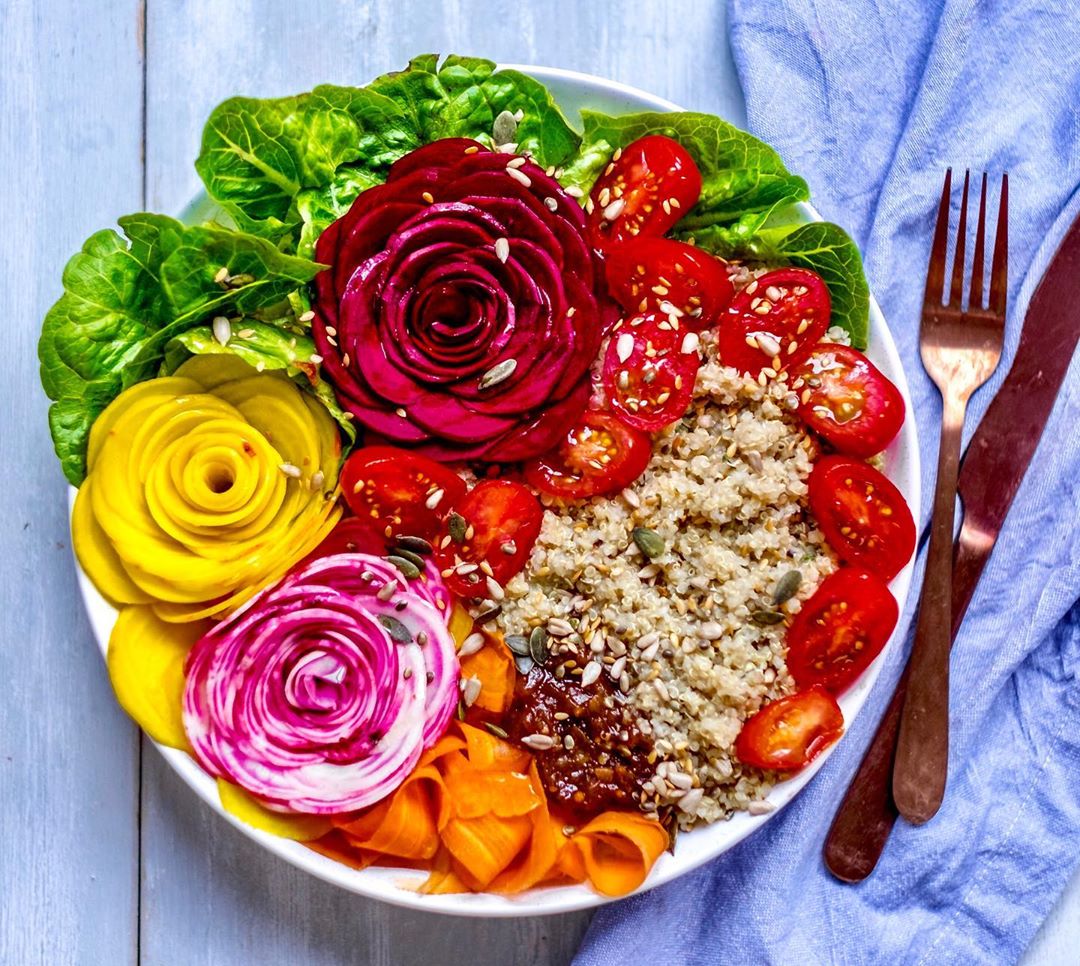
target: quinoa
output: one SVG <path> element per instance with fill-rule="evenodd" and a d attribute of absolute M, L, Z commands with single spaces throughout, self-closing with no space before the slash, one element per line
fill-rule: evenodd
<path fill-rule="evenodd" d="M 740 765 L 732 747 L 744 721 L 764 703 L 795 690 L 785 662 L 784 635 L 787 619 L 836 566 L 826 543 L 806 510 L 807 480 L 818 449 L 793 413 L 797 401 L 783 377 L 764 385 L 716 362 L 713 338 L 703 334 L 704 361 L 698 373 L 692 405 L 683 419 L 657 435 L 648 469 L 626 492 L 572 504 L 547 498 L 542 528 L 526 569 L 507 584 L 498 626 L 504 634 L 518 634 L 553 621 L 560 632 L 552 650 L 556 660 L 573 658 L 576 676 L 588 660 L 600 663 L 626 701 L 639 712 L 638 727 L 654 741 L 656 774 L 644 783 L 641 805 L 647 812 L 673 805 L 682 827 L 722 819 L 764 797 L 772 785 L 769 774 Z M 636 527 L 648 527 L 663 541 L 663 552 L 649 559 L 632 538 Z M 802 578 L 797 594 L 779 606 L 772 597 L 780 578 L 797 569 Z"/>

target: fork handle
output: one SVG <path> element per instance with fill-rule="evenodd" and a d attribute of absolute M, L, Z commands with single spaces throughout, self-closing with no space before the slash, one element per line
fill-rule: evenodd
<path fill-rule="evenodd" d="M 949 720 L 949 653 L 951 640 L 952 548 L 961 437 L 967 398 L 947 390 L 943 394 L 943 413 L 930 540 L 910 665 L 907 692 L 903 706 L 892 783 L 893 797 L 899 813 L 914 824 L 921 825 L 937 813 L 944 795 L 948 762 Z"/>

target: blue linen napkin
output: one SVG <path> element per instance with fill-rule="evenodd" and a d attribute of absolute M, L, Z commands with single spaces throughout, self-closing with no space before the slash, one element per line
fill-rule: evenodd
<path fill-rule="evenodd" d="M 903 655 L 894 652 L 863 712 L 827 766 L 787 810 L 747 841 L 693 874 L 600 911 L 585 938 L 576 964 L 633 964 L 1006 963 L 1019 958 L 1080 859 L 1080 363 L 1075 357 L 1057 404 L 967 616 L 953 655 L 951 760 L 947 796 L 937 817 L 920 830 L 899 821 L 875 874 L 858 886 L 841 885 L 824 869 L 820 851 L 829 823 L 893 690 Z M 945 167 L 1011 173 L 1010 306 L 1005 354 L 996 377 L 974 397 L 966 422 L 969 436 L 1008 368 L 1028 301 L 1062 235 L 1080 209 L 1080 20 L 1073 0 L 955 0 L 741 0 L 730 4 L 731 40 L 746 97 L 750 129 L 780 150 L 790 169 L 807 177 L 818 209 L 851 231 L 865 254 L 868 276 L 904 358 L 922 445 L 924 526 L 929 514 L 941 403 L 918 360 L 918 323 L 932 226 Z M 908 651 L 914 598 L 903 616 Z"/>

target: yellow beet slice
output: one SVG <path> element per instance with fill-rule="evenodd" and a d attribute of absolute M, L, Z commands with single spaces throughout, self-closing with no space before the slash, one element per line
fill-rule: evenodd
<path fill-rule="evenodd" d="M 221 804 L 226 811 L 246 824 L 279 837 L 299 841 L 311 841 L 324 835 L 334 827 L 328 817 L 275 812 L 264 807 L 244 790 L 238 786 L 219 778 L 217 782 Z"/>

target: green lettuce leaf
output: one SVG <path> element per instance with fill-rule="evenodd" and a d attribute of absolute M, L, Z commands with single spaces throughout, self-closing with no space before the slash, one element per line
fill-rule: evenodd
<path fill-rule="evenodd" d="M 156 374 L 167 343 L 179 333 L 216 314 L 249 313 L 284 300 L 292 291 L 310 281 L 321 267 L 316 263 L 281 253 L 267 240 L 215 226 L 187 226 L 164 215 L 141 213 L 118 219 L 126 239 L 112 229 L 94 233 L 63 270 L 64 294 L 52 307 L 44 320 L 38 348 L 43 389 L 54 402 L 49 415 L 54 444 L 67 478 L 77 485 L 85 476 L 85 447 L 93 420 L 122 389 Z M 218 281 L 223 268 L 229 278 Z"/>
<path fill-rule="evenodd" d="M 494 119 L 503 111 L 523 113 L 516 134 L 519 151 L 530 151 L 541 165 L 560 165 L 576 153 L 579 140 L 544 85 L 516 71 L 499 71 L 489 60 L 449 56 L 440 65 L 436 54 L 414 58 L 405 70 L 383 75 L 365 88 L 321 85 L 309 93 L 277 99 L 231 98 L 215 108 L 206 124 L 196 167 L 211 197 L 224 207 L 244 231 L 274 239 L 284 249 L 310 252 L 319 233 L 348 207 L 362 189 L 383 181 L 392 162 L 421 145 L 443 137 L 472 137 L 490 145 Z"/>
<path fill-rule="evenodd" d="M 766 213 L 743 218 L 726 226 L 714 226 L 688 234 L 698 246 L 724 258 L 737 258 L 772 265 L 793 265 L 810 269 L 821 275 L 828 287 L 832 304 L 832 324 L 841 326 L 850 334 L 852 345 L 860 349 L 866 348 L 869 328 L 869 290 L 857 246 L 847 233 L 835 224 L 824 222 L 774 224 Z"/>
<path fill-rule="evenodd" d="M 165 347 L 162 374 L 170 374 L 192 355 L 225 354 L 235 355 L 259 371 L 284 371 L 301 389 L 312 394 L 324 404 L 344 431 L 350 442 L 356 439 L 356 431 L 350 416 L 343 411 L 328 384 L 318 376 L 318 364 L 311 359 L 316 353 L 316 346 L 311 336 L 296 328 L 291 316 L 269 322 L 243 317 L 231 321 L 231 337 L 224 345 L 216 339 L 210 326 L 196 326 L 173 337 Z"/>
<path fill-rule="evenodd" d="M 691 112 L 648 112 L 614 116 L 586 110 L 582 112 L 584 130 L 580 155 L 564 175 L 584 191 L 588 190 L 613 151 L 649 134 L 661 134 L 678 141 L 693 157 L 701 172 L 703 181 L 701 199 L 680 223 L 681 228 L 693 229 L 737 219 L 746 213 L 771 209 L 780 204 L 809 199 L 809 192 L 804 180 L 788 172 L 776 151 L 760 140 L 713 115 Z"/>

